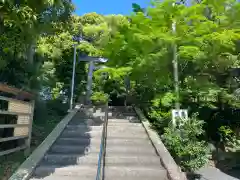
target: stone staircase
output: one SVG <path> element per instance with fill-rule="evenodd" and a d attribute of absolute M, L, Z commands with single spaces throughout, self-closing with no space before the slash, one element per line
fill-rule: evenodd
<path fill-rule="evenodd" d="M 89 115 L 78 112 L 66 127 L 50 149 L 36 168 L 30 180 L 35 180 L 39 179 L 48 180 L 63 180 L 67 178 L 67 180 L 94 180 L 96 177 L 98 161 L 98 157 L 100 150 L 101 136 L 103 127 L 104 115 L 104 109 L 92 110 L 94 116 L 89 118 Z"/>
<path fill-rule="evenodd" d="M 107 142 L 106 149 L 105 166 L 105 170 L 104 179 L 107 180 L 167 180 L 167 172 L 164 168 L 161 163 L 160 158 L 156 153 L 155 149 L 152 144 L 144 128 L 141 123 L 136 116 L 132 109 L 127 109 L 123 107 L 116 108 L 112 108 L 109 110 L 113 114 L 109 115 L 107 131 Z"/>
<path fill-rule="evenodd" d="M 40 146 L 32 154 L 21 166 L 17 172 L 9 180 L 66 180 L 95 180 L 98 172 L 98 165 L 100 150 L 101 139 L 105 114 L 105 108 L 100 108 L 94 109 L 87 106 L 85 110 L 75 110 L 73 114 L 63 119 L 59 124 Z M 168 180 L 168 174 L 166 169 L 162 166 L 161 159 L 158 155 L 142 123 L 140 122 L 132 108 L 118 107 L 109 107 L 107 126 L 106 148 L 103 149 L 103 159 L 101 168 L 102 172 L 99 176 L 101 180 Z M 176 175 L 173 180 L 183 180 Z M 171 162 L 171 161 L 167 160 L 167 163 Z"/>

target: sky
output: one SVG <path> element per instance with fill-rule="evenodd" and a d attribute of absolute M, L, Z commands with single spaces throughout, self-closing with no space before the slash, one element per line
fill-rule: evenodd
<path fill-rule="evenodd" d="M 126 15 L 131 13 L 132 11 L 132 3 L 136 3 L 140 5 L 142 7 L 146 7 L 149 5 L 150 1 L 151 0 L 73 0 L 73 4 L 74 3 L 76 7 L 76 11 L 75 13 L 79 15 L 82 15 L 86 13 L 92 12 L 96 12 L 96 13 L 105 15 L 110 14 L 121 14 Z"/>

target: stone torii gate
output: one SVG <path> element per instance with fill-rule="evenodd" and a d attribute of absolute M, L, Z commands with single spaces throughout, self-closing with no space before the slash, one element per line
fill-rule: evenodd
<path fill-rule="evenodd" d="M 86 104 L 90 104 L 91 102 L 90 97 L 91 99 L 92 89 L 92 82 L 94 67 L 95 69 L 94 63 L 105 63 L 109 60 L 108 59 L 100 57 L 97 57 L 85 55 L 83 56 L 79 56 L 79 60 L 77 61 L 89 62 L 89 66 L 88 75 L 87 85 L 86 90 L 87 88 L 86 100 Z"/>

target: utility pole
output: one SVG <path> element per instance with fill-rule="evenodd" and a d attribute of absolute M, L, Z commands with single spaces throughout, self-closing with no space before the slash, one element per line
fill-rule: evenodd
<path fill-rule="evenodd" d="M 175 109 L 180 109 L 179 98 L 179 81 L 178 66 L 177 51 L 177 46 L 175 42 L 173 45 L 173 62 L 172 60 L 173 66 L 174 82 L 175 92 L 176 96 Z M 172 24 L 172 30 L 174 35 L 176 35 L 176 22 L 175 20 Z M 175 6 L 175 3 L 173 3 L 173 6 Z"/>

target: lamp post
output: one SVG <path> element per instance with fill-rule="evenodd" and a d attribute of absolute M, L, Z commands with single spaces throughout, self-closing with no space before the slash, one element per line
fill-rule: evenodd
<path fill-rule="evenodd" d="M 73 108 L 73 99 L 74 93 L 75 77 L 76 61 L 77 49 L 77 45 L 79 44 L 74 44 L 74 49 L 73 64 L 72 76 L 71 85 L 71 90 L 70 105 L 70 109 L 68 110 L 72 110 Z M 73 40 L 78 42 L 78 43 L 82 41 L 83 41 L 82 37 L 73 37 Z"/>
<path fill-rule="evenodd" d="M 74 87 L 75 79 L 75 75 L 76 61 L 76 48 L 77 44 L 74 44 L 74 53 L 73 66 L 72 77 L 71 90 L 70 105 L 70 110 L 72 110 L 73 102 Z"/>

